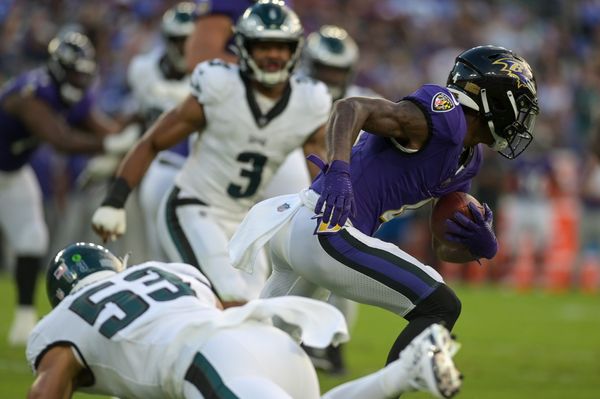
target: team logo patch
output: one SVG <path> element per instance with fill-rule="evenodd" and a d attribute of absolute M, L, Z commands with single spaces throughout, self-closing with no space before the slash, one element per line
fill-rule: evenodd
<path fill-rule="evenodd" d="M 498 65 L 502 67 L 500 71 L 513 78 L 517 80 L 517 88 L 526 87 L 533 93 L 536 93 L 536 88 L 533 82 L 533 75 L 529 66 L 526 62 L 522 61 L 512 58 L 508 58 L 504 57 L 506 58 L 501 58 L 493 62 L 493 64 Z"/>
<path fill-rule="evenodd" d="M 64 275 L 67 270 L 66 266 L 64 264 L 60 264 L 56 269 L 53 274 L 56 280 L 58 280 Z"/>
<path fill-rule="evenodd" d="M 287 203 L 283 203 L 283 204 L 277 207 L 277 211 L 280 212 L 282 212 L 286 210 L 290 209 L 290 205 Z"/>
<path fill-rule="evenodd" d="M 59 266 L 56 269 L 53 274 L 53 275 L 56 280 L 60 280 L 62 278 L 69 283 L 71 283 L 77 275 L 69 270 L 63 260 Z"/>
<path fill-rule="evenodd" d="M 446 112 L 451 110 L 456 106 L 453 100 L 447 93 L 439 92 L 434 96 L 432 100 L 431 107 L 434 112 Z"/>

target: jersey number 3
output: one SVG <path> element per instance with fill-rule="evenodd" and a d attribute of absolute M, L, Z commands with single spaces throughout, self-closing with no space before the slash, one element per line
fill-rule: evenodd
<path fill-rule="evenodd" d="M 267 157 L 261 154 L 253 152 L 243 152 L 238 155 L 237 160 L 238 162 L 250 164 L 251 169 L 242 169 L 240 175 L 249 179 L 248 185 L 244 188 L 239 185 L 231 183 L 228 187 L 227 191 L 230 196 L 234 198 L 239 198 L 248 197 L 254 195 L 259 187 L 262 177 L 262 171 L 267 161 Z"/>
<path fill-rule="evenodd" d="M 107 318 L 99 327 L 99 332 L 104 336 L 109 339 L 144 313 L 151 306 L 148 302 L 131 290 L 126 289 L 120 290 L 97 301 L 91 299 L 95 294 L 114 285 L 113 282 L 108 281 L 93 288 L 73 301 L 69 308 L 93 327 L 102 312 L 110 307 L 113 315 Z M 123 279 L 127 281 L 134 281 L 147 277 L 143 283 L 147 287 L 161 282 L 161 288 L 150 291 L 147 295 L 152 299 L 159 302 L 169 301 L 185 295 L 194 296 L 194 292 L 183 280 L 172 274 L 156 268 L 148 267 L 129 274 Z M 118 309 L 114 308 L 115 304 Z"/>

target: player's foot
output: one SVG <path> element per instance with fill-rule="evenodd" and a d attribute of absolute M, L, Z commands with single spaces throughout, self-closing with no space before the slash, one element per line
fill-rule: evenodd
<path fill-rule="evenodd" d="M 462 381 L 462 376 L 454 364 L 452 357 L 458 350 L 459 346 L 451 336 L 447 329 L 438 324 L 433 324 L 416 337 L 405 350 L 409 349 L 414 351 L 414 359 L 417 372 L 410 385 L 417 390 L 427 391 L 440 398 L 451 398 L 459 391 Z"/>
<path fill-rule="evenodd" d="M 20 346 L 26 344 L 31 331 L 37 323 L 37 315 L 34 306 L 19 306 L 16 310 L 12 325 L 9 331 L 8 341 L 11 346 Z"/>

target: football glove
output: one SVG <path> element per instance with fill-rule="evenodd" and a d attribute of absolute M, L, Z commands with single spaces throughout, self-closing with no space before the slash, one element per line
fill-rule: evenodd
<path fill-rule="evenodd" d="M 140 136 L 141 132 L 141 128 L 139 124 L 129 124 L 121 133 L 111 134 L 105 137 L 103 142 L 104 152 L 109 154 L 122 155 L 128 152 L 130 148 L 134 145 Z"/>
<path fill-rule="evenodd" d="M 319 199 L 316 204 L 315 211 L 318 214 L 323 212 L 323 222 L 329 223 L 329 227 L 334 227 L 335 225 L 344 226 L 349 216 L 355 214 L 355 205 L 351 180 L 350 178 L 349 163 L 341 160 L 334 160 L 328 167 L 323 177 L 324 181 L 322 187 Z"/>
<path fill-rule="evenodd" d="M 444 238 L 449 241 L 461 244 L 468 248 L 469 252 L 479 258 L 485 258 L 490 259 L 494 257 L 498 250 L 498 243 L 493 230 L 493 214 L 487 204 L 483 204 L 485 212 L 483 216 L 474 203 L 469 203 L 468 206 L 473 216 L 473 221 L 459 211 L 454 214 L 453 219 L 447 219 L 446 222 L 447 231 Z"/>
<path fill-rule="evenodd" d="M 126 232 L 126 216 L 125 209 L 121 208 L 117 208 L 110 206 L 102 205 L 94 213 L 92 219 L 92 226 L 95 232 L 106 242 L 109 240 L 113 241 Z"/>

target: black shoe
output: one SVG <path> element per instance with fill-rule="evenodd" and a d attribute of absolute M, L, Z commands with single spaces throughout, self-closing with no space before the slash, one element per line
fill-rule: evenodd
<path fill-rule="evenodd" d="M 346 370 L 342 354 L 341 345 L 335 347 L 331 345 L 324 349 L 302 346 L 303 348 L 310 358 L 315 368 L 323 371 L 330 375 L 340 376 L 345 374 Z"/>
<path fill-rule="evenodd" d="M 330 345 L 326 349 L 326 355 L 332 366 L 328 373 L 334 375 L 340 376 L 346 374 L 346 370 L 342 348 L 341 344 L 337 346 Z"/>

